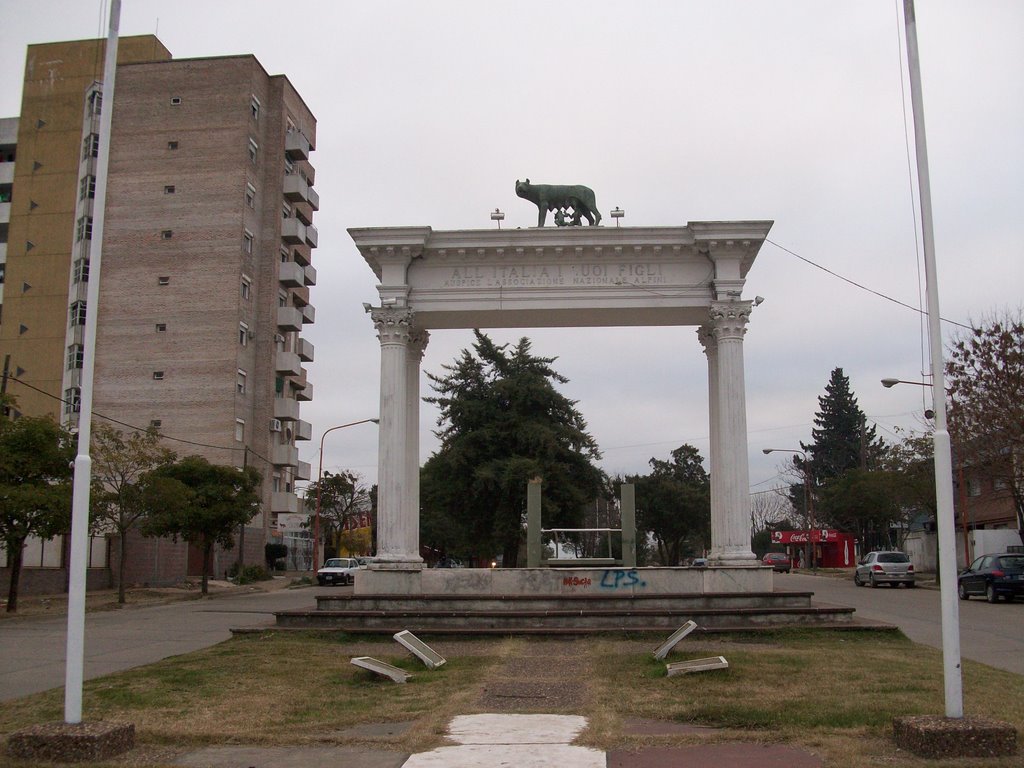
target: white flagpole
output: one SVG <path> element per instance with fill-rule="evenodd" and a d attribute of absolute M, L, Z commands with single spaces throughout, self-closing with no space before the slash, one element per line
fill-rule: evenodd
<path fill-rule="evenodd" d="M 88 560 L 88 541 L 91 468 L 90 445 L 96 333 L 99 305 L 99 288 L 105 214 L 105 207 L 119 29 L 120 0 L 112 0 L 104 68 L 96 186 L 90 258 L 78 440 L 78 451 L 74 464 L 71 541 L 70 554 L 65 690 L 65 723 L 76 724 L 82 722 L 82 693 L 84 672 L 85 597 Z"/>
<path fill-rule="evenodd" d="M 963 704 L 959 626 L 959 613 L 956 590 L 957 577 L 955 543 L 955 521 L 953 499 L 951 446 L 947 423 L 943 356 L 930 187 L 915 13 L 913 0 L 904 0 L 904 13 L 910 86 L 914 120 L 924 259 L 925 263 L 935 429 L 934 434 L 934 454 L 937 512 L 936 526 L 939 543 L 939 560 L 941 627 L 946 718 L 963 718 Z"/>

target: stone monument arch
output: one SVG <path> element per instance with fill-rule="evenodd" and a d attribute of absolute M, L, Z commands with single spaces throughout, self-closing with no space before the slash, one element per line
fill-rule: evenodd
<path fill-rule="evenodd" d="M 709 388 L 712 566 L 731 569 L 760 565 L 750 548 L 747 446 L 743 340 L 754 302 L 742 298 L 745 279 L 773 221 L 738 221 L 734 222 L 696 222 L 674 227 L 578 227 L 436 231 L 428 227 L 354 228 L 347 230 L 379 281 L 380 306 L 367 308 L 381 343 L 380 430 L 378 493 L 378 548 L 376 570 L 368 574 L 384 589 L 388 571 L 415 572 L 423 567 L 419 551 L 419 371 L 431 329 L 632 326 L 693 326 L 707 356 Z"/>

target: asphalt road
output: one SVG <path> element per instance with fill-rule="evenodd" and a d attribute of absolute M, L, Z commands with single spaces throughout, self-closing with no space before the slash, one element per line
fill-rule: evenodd
<path fill-rule="evenodd" d="M 775 589 L 808 590 L 815 592 L 813 601 L 854 607 L 858 616 L 896 625 L 914 642 L 941 649 L 940 593 L 937 589 L 893 587 L 856 587 L 851 579 L 797 574 L 775 574 Z M 1024 676 L 1024 601 L 989 603 L 980 598 L 973 598 L 968 601 L 958 601 L 960 628 L 961 657 Z"/>
<path fill-rule="evenodd" d="M 314 608 L 316 588 L 303 588 L 192 600 L 156 606 L 87 613 L 86 618 L 84 675 L 89 679 L 205 648 L 228 639 L 231 627 L 269 626 L 274 623 L 273 611 Z M 64 685 L 67 619 L 61 616 L 12 618 L 0 621 L 0 701 L 13 699 Z"/>

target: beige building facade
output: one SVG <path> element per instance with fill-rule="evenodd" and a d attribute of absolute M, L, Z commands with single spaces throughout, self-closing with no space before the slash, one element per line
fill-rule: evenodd
<path fill-rule="evenodd" d="M 301 331 L 315 319 L 308 291 L 317 277 L 311 258 L 318 239 L 312 216 L 319 206 L 310 157 L 316 138 L 316 119 L 285 76 L 270 76 L 252 55 L 175 60 L 155 37 L 121 39 L 114 106 L 96 347 L 95 422 L 113 418 L 118 429 L 155 427 L 179 455 L 199 454 L 214 463 L 256 467 L 263 477 L 262 510 L 245 531 L 245 562 L 262 563 L 264 545 L 280 513 L 296 512 L 295 480 L 310 478 L 309 465 L 298 461 L 297 441 L 311 439 L 311 425 L 299 418 L 301 403 L 313 397 L 305 366 L 314 352 Z M 10 356 L 8 387 L 21 414 L 50 414 L 74 428 L 80 399 L 84 320 L 95 309 L 87 305 L 96 163 L 102 96 L 102 41 L 29 46 L 12 188 L 0 354 Z M 182 544 L 139 540 L 131 548 L 128 582 L 169 583 L 198 573 L 202 562 Z M 213 572 L 218 575 L 238 559 L 238 551 L 218 553 Z"/>

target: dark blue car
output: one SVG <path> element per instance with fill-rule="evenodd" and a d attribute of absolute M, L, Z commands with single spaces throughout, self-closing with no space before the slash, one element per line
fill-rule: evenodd
<path fill-rule="evenodd" d="M 1017 596 L 1024 596 L 1024 554 L 1003 553 L 980 556 L 966 569 L 958 575 L 958 592 L 960 599 L 966 600 L 974 595 L 985 596 L 989 603 L 995 603 L 1001 598 L 1011 601 Z"/>

